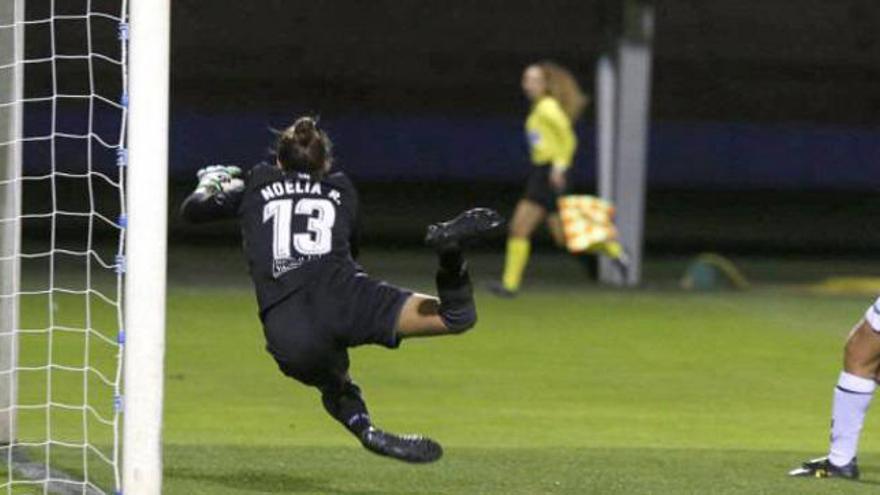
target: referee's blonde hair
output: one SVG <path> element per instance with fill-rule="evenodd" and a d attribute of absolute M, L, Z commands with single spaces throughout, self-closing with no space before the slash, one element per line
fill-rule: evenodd
<path fill-rule="evenodd" d="M 584 93 L 576 79 L 570 70 L 559 64 L 551 61 L 541 61 L 534 65 L 540 68 L 545 78 L 547 86 L 547 94 L 557 100 L 566 114 L 572 122 L 577 121 L 583 113 L 589 102 L 589 97 Z"/>

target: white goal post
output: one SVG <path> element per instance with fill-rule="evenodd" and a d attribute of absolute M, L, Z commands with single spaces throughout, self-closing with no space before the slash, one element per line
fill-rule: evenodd
<path fill-rule="evenodd" d="M 163 403 L 166 287 L 170 0 L 115 0 L 111 2 L 0 0 L 0 463 L 0 493 L 74 493 L 86 495 L 159 495 L 162 491 L 161 431 Z"/>
<path fill-rule="evenodd" d="M 21 175 L 22 157 L 21 143 L 16 140 L 22 134 L 22 112 L 21 105 L 24 70 L 20 63 L 24 56 L 23 31 L 24 0 L 5 1 L 0 7 L 0 25 L 11 25 L 15 27 L 0 32 L 0 65 L 12 65 L 11 69 L 0 74 L 0 94 L 9 95 L 7 101 L 0 109 L 0 142 L 8 143 L 0 152 L 0 184 L 6 184 L 0 187 L 0 218 L 13 219 L 20 217 L 21 205 L 20 188 L 16 182 Z M 0 445 L 10 445 L 16 438 L 16 417 L 14 406 L 17 401 L 17 382 L 15 374 L 18 355 L 18 306 L 15 298 L 8 296 L 19 292 L 19 280 L 20 224 L 16 221 L 3 221 L 0 225 L 0 296 L 0 314 Z M 6 454 L 11 456 L 11 448 Z"/>
<path fill-rule="evenodd" d="M 599 188 L 601 197 L 613 203 L 616 210 L 616 219 L 621 241 L 630 256 L 630 265 L 625 279 L 609 259 L 603 258 L 600 262 L 600 279 L 605 283 L 618 286 L 636 286 L 641 283 L 643 250 L 650 116 L 653 41 L 654 31 L 654 9 L 652 0 L 604 0 L 607 12 L 616 12 L 609 16 L 614 39 L 600 56 L 597 65 L 596 76 L 598 108 L 597 141 L 599 145 Z"/>
<path fill-rule="evenodd" d="M 167 232 L 168 122 L 170 39 L 170 0 L 130 0 L 129 131 L 128 201 L 127 276 L 125 295 L 125 335 L 124 384 L 123 486 L 125 495 L 157 495 L 161 493 L 162 472 L 161 443 L 164 370 Z"/>

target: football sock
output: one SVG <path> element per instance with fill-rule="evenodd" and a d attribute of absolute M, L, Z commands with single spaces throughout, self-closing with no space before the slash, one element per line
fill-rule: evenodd
<path fill-rule="evenodd" d="M 601 245 L 600 251 L 609 257 L 613 259 L 619 259 L 622 255 L 624 250 L 622 245 L 617 241 L 609 241 Z"/>
<path fill-rule="evenodd" d="M 362 398 L 360 388 L 349 380 L 340 386 L 337 385 L 321 388 L 322 396 L 322 402 L 327 412 L 357 437 L 372 425 L 366 405 Z"/>
<path fill-rule="evenodd" d="M 447 328 L 454 332 L 462 332 L 473 327 L 477 318 L 472 286 L 466 265 L 462 263 L 456 271 L 447 270 L 442 265 L 436 276 L 436 281 L 440 303 L 439 314 Z"/>
<path fill-rule="evenodd" d="M 530 251 L 530 240 L 525 238 L 512 237 L 508 239 L 505 265 L 502 283 L 505 289 L 514 292 L 519 289 L 524 271 L 529 259 Z"/>
<path fill-rule="evenodd" d="M 461 249 L 457 248 L 452 249 L 447 249 L 438 253 L 439 259 L 439 263 L 441 270 L 451 273 L 458 273 L 462 271 L 464 263 L 463 255 Z"/>
<path fill-rule="evenodd" d="M 858 443 L 865 416 L 871 402 L 877 383 L 872 379 L 859 377 L 842 371 L 834 393 L 833 414 L 831 432 L 831 443 L 829 457 L 830 462 L 837 466 L 846 466 L 857 454 Z"/>

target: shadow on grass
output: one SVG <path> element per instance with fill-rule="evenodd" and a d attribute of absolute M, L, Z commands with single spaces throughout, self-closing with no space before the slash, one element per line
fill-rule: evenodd
<path fill-rule="evenodd" d="M 795 460 L 809 456 L 806 452 L 709 449 L 616 448 L 453 448 L 446 459 L 435 465 L 414 467 L 370 456 L 358 449 L 326 446 L 295 446 L 185 445 L 168 444 L 167 448 L 166 493 L 174 495 L 266 494 L 365 495 L 458 495 L 477 493 L 499 495 L 583 495 L 589 493 L 608 495 L 629 495 L 641 493 L 671 494 L 753 495 L 759 493 L 778 495 L 872 494 L 880 484 L 880 467 L 876 462 L 876 454 L 866 453 L 863 469 L 866 478 L 858 482 L 835 480 L 790 479 L 786 474 Z"/>
<path fill-rule="evenodd" d="M 334 488 L 331 480 L 290 475 L 290 474 L 265 471 L 229 472 L 206 472 L 187 469 L 173 469 L 165 469 L 165 477 L 170 480 L 182 480 L 196 482 L 200 484 L 209 484 L 256 493 L 278 494 L 317 493 L 329 495 L 376 495 L 415 494 L 410 490 L 403 492 L 397 492 L 365 490 L 353 490 Z"/>
<path fill-rule="evenodd" d="M 880 472 L 880 465 L 873 464 L 869 465 L 860 465 L 860 471 L 865 472 L 873 473 Z M 880 480 L 869 480 L 861 479 L 854 483 L 865 485 L 874 486 L 880 486 Z"/>

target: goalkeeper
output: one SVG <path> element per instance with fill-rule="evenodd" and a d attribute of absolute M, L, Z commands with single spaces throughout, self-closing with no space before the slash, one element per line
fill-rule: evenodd
<path fill-rule="evenodd" d="M 357 247 L 354 233 L 358 212 L 358 194 L 349 179 L 342 172 L 332 172 L 331 141 L 312 118 L 303 117 L 281 133 L 276 144 L 276 163 L 257 165 L 243 181 L 238 167 L 214 166 L 199 170 L 199 186 L 182 204 L 182 216 L 193 223 L 237 216 L 241 224 L 245 251 L 255 289 L 268 350 L 284 374 L 319 390 L 326 411 L 359 439 L 364 448 L 378 454 L 413 463 L 434 462 L 442 456 L 441 445 L 423 436 L 393 434 L 374 427 L 359 388 L 350 378 L 348 348 L 370 343 L 396 349 L 405 338 L 459 334 L 473 327 L 477 316 L 468 271 L 462 256 L 462 244 L 489 234 L 503 224 L 503 219 L 492 210 L 478 208 L 467 211 L 451 221 L 428 226 L 426 241 L 440 255 L 436 281 L 439 298 L 417 294 L 368 277 L 355 261 Z"/>

